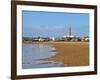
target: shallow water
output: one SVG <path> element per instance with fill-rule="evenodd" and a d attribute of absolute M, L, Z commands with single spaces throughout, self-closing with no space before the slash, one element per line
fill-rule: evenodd
<path fill-rule="evenodd" d="M 22 68 L 24 69 L 39 68 L 55 67 L 59 67 L 63 65 L 62 61 L 55 61 L 51 60 L 50 62 L 50 60 L 48 61 L 47 59 L 53 56 L 56 56 L 58 53 L 54 47 L 50 45 L 40 44 L 23 44 L 22 47 Z"/>

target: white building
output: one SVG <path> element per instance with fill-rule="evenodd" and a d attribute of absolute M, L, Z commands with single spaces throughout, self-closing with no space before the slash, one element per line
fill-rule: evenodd
<path fill-rule="evenodd" d="M 55 41 L 55 37 L 53 37 L 49 38 L 53 41 Z"/>

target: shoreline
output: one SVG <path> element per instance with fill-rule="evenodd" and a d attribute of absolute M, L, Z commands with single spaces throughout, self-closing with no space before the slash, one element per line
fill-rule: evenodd
<path fill-rule="evenodd" d="M 63 41 L 65 42 L 62 41 L 60 42 L 24 42 L 22 43 L 29 44 L 44 44 L 51 45 L 57 49 L 55 50 L 59 53 L 57 55 L 50 58 L 48 58 L 48 60 L 61 61 L 65 64 L 63 65 L 68 67 L 71 66 L 88 66 L 89 64 L 89 42 L 69 42 L 65 41 L 67 42 Z"/>

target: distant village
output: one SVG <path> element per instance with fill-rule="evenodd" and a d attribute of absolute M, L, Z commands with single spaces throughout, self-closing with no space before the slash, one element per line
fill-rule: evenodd
<path fill-rule="evenodd" d="M 84 36 L 80 37 L 72 35 L 72 31 L 70 26 L 69 31 L 69 32 L 67 36 L 59 37 L 40 37 L 42 36 L 34 37 L 23 37 L 22 39 L 24 43 L 24 41 L 35 42 L 41 42 L 54 41 L 75 41 L 88 42 L 89 41 L 89 37 L 88 36 Z"/>

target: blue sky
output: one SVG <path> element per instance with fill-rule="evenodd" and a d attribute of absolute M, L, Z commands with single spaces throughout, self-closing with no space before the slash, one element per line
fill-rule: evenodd
<path fill-rule="evenodd" d="M 65 35 L 68 35 L 69 28 L 71 25 L 72 31 L 72 35 L 79 36 L 88 36 L 89 34 L 89 14 L 83 13 L 84 14 L 80 13 L 69 13 L 65 12 L 67 13 L 61 12 L 51 12 L 35 11 L 22 11 L 22 18 L 23 24 L 22 22 L 23 28 L 22 36 L 23 35 L 25 37 L 39 37 L 37 36 L 46 37 L 61 37 Z"/>

